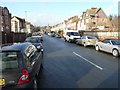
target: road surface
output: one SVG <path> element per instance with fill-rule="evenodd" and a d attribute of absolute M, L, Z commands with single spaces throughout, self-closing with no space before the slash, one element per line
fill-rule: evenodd
<path fill-rule="evenodd" d="M 110 54 L 103 52 L 99 52 L 94 49 L 94 47 L 85 47 L 72 43 L 64 42 L 62 39 L 48 36 L 46 35 L 43 36 L 44 40 L 43 44 L 44 50 L 43 65 L 43 69 L 41 69 L 38 79 L 38 87 L 41 88 L 117 88 L 118 86 L 118 60 L 120 57 L 115 57 Z"/>

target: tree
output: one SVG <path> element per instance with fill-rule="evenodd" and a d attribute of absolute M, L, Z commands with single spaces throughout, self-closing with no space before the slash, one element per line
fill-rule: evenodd
<path fill-rule="evenodd" d="M 34 27 L 34 30 L 33 28 L 32 33 L 37 32 L 39 32 L 41 30 L 40 27 Z"/>
<path fill-rule="evenodd" d="M 118 23 L 119 25 L 118 20 L 119 22 L 118 18 L 119 20 L 118 16 L 113 16 L 112 21 L 111 19 L 112 27 L 112 31 L 118 31 Z"/>
<path fill-rule="evenodd" d="M 109 15 L 109 20 L 112 21 L 113 20 L 113 16 L 111 15 Z"/>

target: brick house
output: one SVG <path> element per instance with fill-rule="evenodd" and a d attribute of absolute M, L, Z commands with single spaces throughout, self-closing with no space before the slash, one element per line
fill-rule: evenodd
<path fill-rule="evenodd" d="M 78 16 L 75 16 L 68 18 L 67 22 L 68 20 L 67 25 L 67 29 L 70 30 L 70 29 L 77 30 L 78 20 Z"/>
<path fill-rule="evenodd" d="M 111 24 L 108 18 L 102 9 L 103 8 L 90 8 L 92 9 L 87 9 L 85 13 L 84 11 L 83 14 L 81 16 L 80 23 L 81 21 L 80 26 L 83 27 L 84 25 L 84 30 L 98 30 L 96 29 L 103 30 L 109 30 L 111 25 Z"/>
<path fill-rule="evenodd" d="M 11 33 L 11 14 L 7 8 L 8 7 L 1 7 L 0 5 L 0 31 L 9 33 L 10 31 Z"/>

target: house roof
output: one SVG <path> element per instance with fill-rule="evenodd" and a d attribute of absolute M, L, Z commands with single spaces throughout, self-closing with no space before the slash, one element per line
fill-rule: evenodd
<path fill-rule="evenodd" d="M 21 21 L 21 22 L 25 22 L 25 19 L 20 18 L 16 16 L 11 17 L 14 18 L 14 17 Z"/>
<path fill-rule="evenodd" d="M 102 9 L 100 8 L 90 8 L 92 9 L 87 9 L 86 12 L 86 14 L 90 15 L 94 15 L 100 10 Z"/>

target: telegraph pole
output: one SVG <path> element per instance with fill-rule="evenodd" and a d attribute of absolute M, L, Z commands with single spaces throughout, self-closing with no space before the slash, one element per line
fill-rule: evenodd
<path fill-rule="evenodd" d="M 27 11 L 25 11 L 25 19 L 27 22 Z"/>

